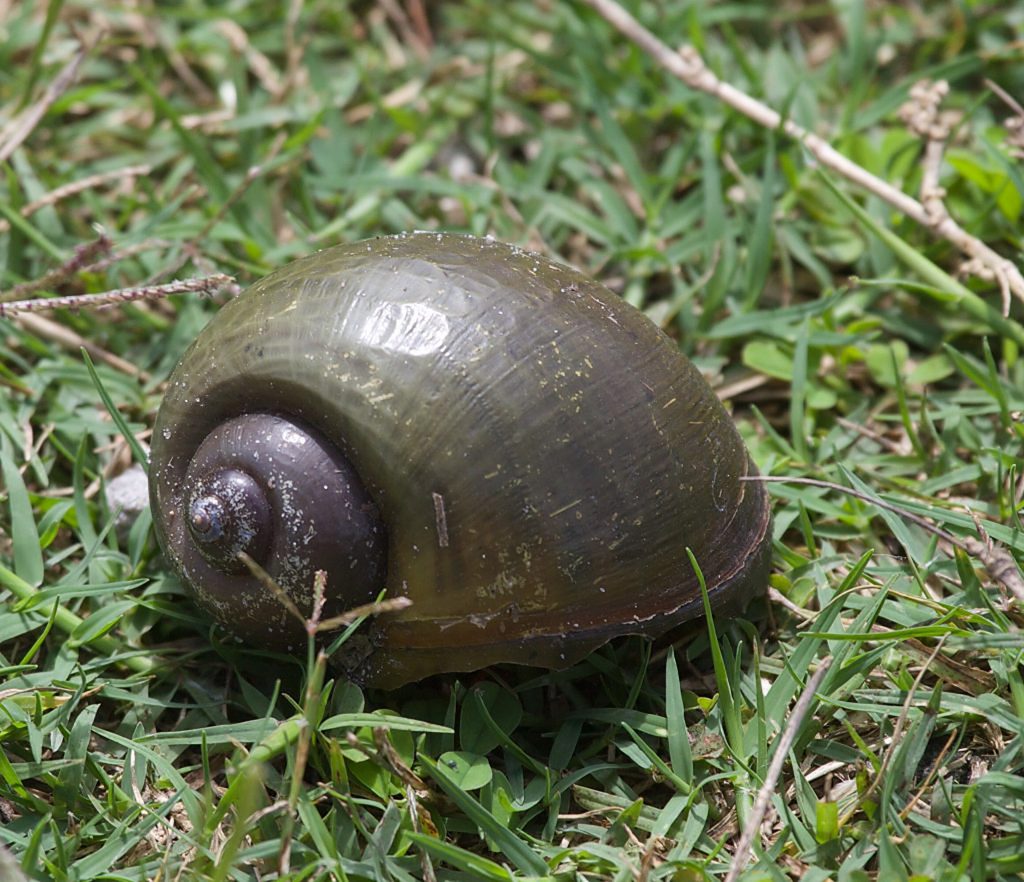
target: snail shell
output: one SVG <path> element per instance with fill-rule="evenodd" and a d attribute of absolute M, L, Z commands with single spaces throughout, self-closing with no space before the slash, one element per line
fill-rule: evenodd
<path fill-rule="evenodd" d="M 225 628 L 260 646 L 294 648 L 305 645 L 305 630 L 236 559 L 240 549 L 252 555 L 308 615 L 315 569 L 328 570 L 326 617 L 374 599 L 381 590 L 413 599 L 410 608 L 367 622 L 364 656 L 342 660 L 361 681 L 389 688 L 439 672 L 470 670 L 501 661 L 564 668 L 614 636 L 630 633 L 657 635 L 702 613 L 702 599 L 685 549 L 693 549 L 716 607 L 741 607 L 767 583 L 770 514 L 762 484 L 740 480 L 755 471 L 731 419 L 697 370 L 649 320 L 603 287 L 550 260 L 494 241 L 422 232 L 331 248 L 276 271 L 223 308 L 196 340 L 173 373 L 153 433 L 151 486 L 157 535 L 166 553 L 200 602 Z"/>

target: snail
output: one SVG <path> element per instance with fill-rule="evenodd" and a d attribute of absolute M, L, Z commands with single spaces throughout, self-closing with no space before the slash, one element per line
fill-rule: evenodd
<path fill-rule="evenodd" d="M 468 671 L 503 662 L 565 668 L 615 636 L 638 633 L 657 636 L 704 611 L 688 548 L 693 550 L 716 608 L 737 609 L 765 588 L 770 554 L 770 512 L 762 483 L 742 480 L 756 471 L 731 419 L 699 372 L 665 333 L 610 291 L 563 265 L 494 240 L 419 232 L 330 248 L 279 269 L 224 306 L 188 349 L 169 380 L 153 433 L 150 480 L 157 537 L 168 558 L 212 617 L 242 639 L 270 649 L 306 646 L 306 630 L 238 559 L 243 550 L 266 570 L 307 616 L 312 607 L 315 570 L 328 571 L 325 617 L 374 600 L 382 592 L 412 599 L 410 607 L 367 621 L 358 650 L 344 644 L 340 664 L 360 683 L 391 688 L 440 672 Z"/>

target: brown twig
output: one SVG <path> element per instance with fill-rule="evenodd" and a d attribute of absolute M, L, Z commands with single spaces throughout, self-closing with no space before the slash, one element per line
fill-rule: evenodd
<path fill-rule="evenodd" d="M 825 657 L 807 683 L 795 705 L 784 730 L 778 739 L 769 768 L 747 820 L 728 873 L 724 882 L 735 882 L 746 866 L 754 840 L 758 833 L 766 813 L 784 764 L 797 737 L 798 732 L 810 710 L 815 694 L 831 665 L 832 657 Z"/>
<path fill-rule="evenodd" d="M 974 271 L 983 266 L 995 278 L 1005 277 L 1009 289 L 1024 301 L 1024 277 L 1018 267 L 961 227 L 949 216 L 936 222 L 926 207 L 903 191 L 872 174 L 833 148 L 828 142 L 781 115 L 770 107 L 720 79 L 710 70 L 694 47 L 685 45 L 675 52 L 644 27 L 614 0 L 583 0 L 625 36 L 646 52 L 664 69 L 690 87 L 714 97 L 763 127 L 781 131 L 798 142 L 822 165 L 883 200 L 908 217 L 950 242 L 969 259 L 964 268 Z"/>
<path fill-rule="evenodd" d="M 195 279 L 177 281 L 161 285 L 145 286 L 112 290 L 95 294 L 77 295 L 39 299 L 19 300 L 0 304 L 0 319 L 26 313 L 34 313 L 57 308 L 68 308 L 72 309 L 104 307 L 139 300 L 153 300 L 180 293 L 193 293 L 208 294 L 234 283 L 233 277 L 219 273 Z"/>

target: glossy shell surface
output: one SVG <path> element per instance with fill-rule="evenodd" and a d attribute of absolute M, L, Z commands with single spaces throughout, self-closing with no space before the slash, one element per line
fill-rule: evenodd
<path fill-rule="evenodd" d="M 230 628 L 246 617 L 236 598 L 211 594 L 183 563 L 181 522 L 189 464 L 206 436 L 227 420 L 251 412 L 283 415 L 315 430 L 350 462 L 380 514 L 386 533 L 387 594 L 411 597 L 409 609 L 370 620 L 362 631 L 364 655 L 348 662 L 357 679 L 389 687 L 442 671 L 465 671 L 504 661 L 555 667 L 570 664 L 614 636 L 632 632 L 657 635 L 703 611 L 687 548 L 694 550 L 715 604 L 741 607 L 767 583 L 770 516 L 762 484 L 739 480 L 755 471 L 729 415 L 676 343 L 610 291 L 559 263 L 491 240 L 421 232 L 328 249 L 277 271 L 225 306 L 196 340 L 173 375 L 153 433 L 151 483 L 158 536 L 169 557 L 192 585 L 199 601 Z M 330 573 L 328 588 L 340 607 L 365 602 L 365 590 L 347 598 L 343 573 Z M 259 586 L 239 586 L 239 597 L 258 595 Z M 260 627 L 236 629 L 258 643 Z"/>

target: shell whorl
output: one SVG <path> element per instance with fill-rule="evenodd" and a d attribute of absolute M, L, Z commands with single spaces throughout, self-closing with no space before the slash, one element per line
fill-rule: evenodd
<path fill-rule="evenodd" d="M 188 462 L 182 482 L 163 491 L 174 507 L 161 517 L 177 567 L 198 592 L 201 599 L 230 630 L 273 648 L 299 648 L 306 637 L 301 625 L 251 573 L 238 554 L 244 551 L 276 581 L 305 615 L 312 614 L 314 575 L 319 568 L 327 571 L 331 580 L 327 616 L 373 600 L 384 586 L 386 537 L 375 508 L 352 468 L 329 441 L 314 430 L 280 414 L 250 413 L 225 420 L 204 438 Z"/>

